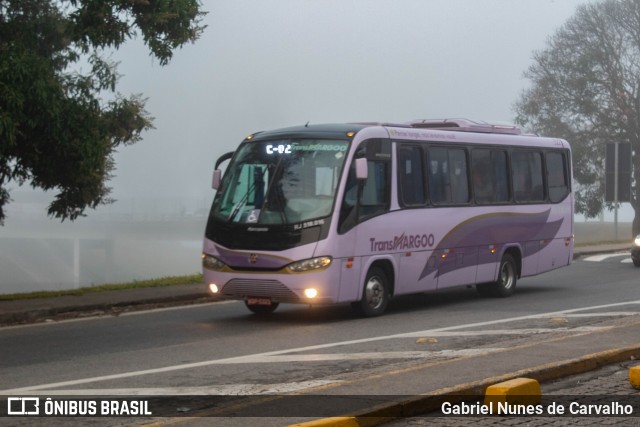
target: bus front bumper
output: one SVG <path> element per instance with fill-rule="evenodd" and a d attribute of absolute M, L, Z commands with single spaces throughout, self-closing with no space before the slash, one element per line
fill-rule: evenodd
<path fill-rule="evenodd" d="M 261 272 L 220 272 L 204 269 L 204 279 L 213 298 L 217 300 L 243 300 L 256 299 L 262 302 L 305 304 L 313 305 L 322 304 L 330 304 L 338 302 L 339 266 L 330 266 L 324 270 L 296 274 Z"/>

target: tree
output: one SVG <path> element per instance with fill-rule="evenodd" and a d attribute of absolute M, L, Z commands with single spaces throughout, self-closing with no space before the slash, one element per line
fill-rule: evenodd
<path fill-rule="evenodd" d="M 574 177 L 577 182 L 576 195 L 576 211 L 588 217 L 595 217 L 603 209 L 604 181 L 603 162 L 606 142 L 631 142 L 636 182 L 640 167 L 640 3 L 636 0 L 605 0 L 579 6 L 575 14 L 548 40 L 546 49 L 534 54 L 534 62 L 524 75 L 531 81 L 531 87 L 523 92 L 515 105 L 516 121 L 533 132 L 565 138 L 572 144 Z M 631 203 L 635 211 L 633 235 L 640 233 L 640 186 L 634 185 Z"/>
<path fill-rule="evenodd" d="M 58 191 L 47 213 L 57 218 L 74 220 L 88 209 L 110 202 L 107 183 L 114 166 L 113 155 L 117 148 L 140 140 L 143 131 L 152 127 L 152 119 L 145 110 L 145 100 L 137 94 L 126 98 L 116 91 L 118 75 L 115 64 L 103 58 L 111 51 L 140 34 L 151 54 L 162 65 L 168 64 L 175 49 L 198 39 L 205 27 L 201 25 L 203 14 L 198 0 L 0 0 L 0 226 L 5 221 L 5 206 L 10 200 L 8 184 L 14 182 L 20 185 L 29 182 L 33 187 Z M 89 72 L 78 71 L 87 66 Z"/>

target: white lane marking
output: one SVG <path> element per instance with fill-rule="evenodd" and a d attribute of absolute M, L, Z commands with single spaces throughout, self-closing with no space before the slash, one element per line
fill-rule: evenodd
<path fill-rule="evenodd" d="M 128 378 L 145 375 L 165 373 L 181 370 L 197 368 L 218 364 L 239 363 L 265 357 L 283 355 L 289 353 L 310 351 L 348 345 L 360 344 L 393 339 L 428 335 L 433 333 L 466 329 L 516 321 L 552 317 L 589 310 L 595 310 L 630 305 L 640 305 L 640 300 L 626 302 L 607 304 L 566 310 L 521 316 L 433 329 L 428 330 L 373 337 L 308 346 L 267 352 L 250 355 L 232 357 L 163 367 L 80 379 L 31 386 L 6 390 L 0 390 L 0 394 L 12 394 L 45 389 L 64 387 L 95 382 Z"/>
<path fill-rule="evenodd" d="M 628 254 L 626 253 L 616 253 L 612 254 L 605 254 L 590 256 L 583 259 L 584 261 L 595 262 L 600 262 L 609 258 L 624 256 L 628 256 Z"/>
<path fill-rule="evenodd" d="M 561 332 L 565 333 L 570 332 L 578 333 L 587 332 L 593 332 L 608 329 L 608 327 L 593 327 L 588 326 L 584 327 L 577 327 L 573 328 L 565 327 L 556 328 L 514 329 L 496 329 L 465 331 L 448 331 L 440 332 L 436 331 L 429 334 L 432 337 L 462 337 L 469 336 L 492 335 L 529 335 L 550 333 L 557 332 Z M 421 337 L 420 331 L 406 337 Z"/>
<path fill-rule="evenodd" d="M 312 380 L 299 382 L 267 384 L 230 384 L 190 387 L 134 388 L 102 389 L 74 389 L 35 391 L 31 395 L 74 396 L 168 396 L 191 395 L 249 395 L 280 394 L 294 392 L 311 388 L 340 383 L 340 380 Z"/>
<path fill-rule="evenodd" d="M 146 310 L 140 310 L 123 312 L 118 315 L 119 317 L 132 316 L 136 316 L 145 315 L 151 313 L 155 313 L 167 311 L 172 311 L 192 308 L 193 307 L 201 307 L 209 305 L 217 305 L 224 304 L 239 303 L 239 301 L 231 300 L 225 300 L 221 301 L 216 301 L 200 303 L 186 305 L 182 306 L 168 307 L 158 308 Z"/>
<path fill-rule="evenodd" d="M 633 262 L 633 260 L 629 257 L 630 258 L 626 258 L 621 261 L 621 263 L 629 263 L 629 264 Z"/>
<path fill-rule="evenodd" d="M 622 317 L 631 316 L 635 316 L 640 315 L 640 312 L 619 311 L 621 312 L 612 312 L 590 313 L 583 313 L 567 314 L 563 317 L 572 317 L 576 318 L 587 317 L 611 317 L 624 316 Z"/>
<path fill-rule="evenodd" d="M 304 354 L 261 356 L 257 356 L 252 359 L 248 359 L 239 363 L 280 363 L 303 362 L 333 361 L 344 360 L 365 360 L 388 359 L 414 359 L 416 358 L 427 359 L 469 356 L 483 354 L 504 350 L 504 348 L 478 348 L 476 349 L 446 350 L 434 351 L 409 351 L 387 352 L 338 353 Z M 238 363 L 233 361 L 225 363 Z"/>

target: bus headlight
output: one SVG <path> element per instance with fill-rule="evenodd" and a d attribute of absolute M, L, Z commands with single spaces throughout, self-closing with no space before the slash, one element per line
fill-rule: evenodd
<path fill-rule="evenodd" d="M 332 261 L 331 257 L 326 256 L 324 257 L 319 257 L 295 262 L 288 265 L 288 269 L 295 273 L 303 272 L 316 269 L 326 268 L 330 265 Z"/>
<path fill-rule="evenodd" d="M 215 257 L 209 254 L 203 253 L 201 257 L 202 259 L 202 264 L 204 268 L 211 270 L 217 271 L 221 271 L 227 266 L 222 261 Z"/>

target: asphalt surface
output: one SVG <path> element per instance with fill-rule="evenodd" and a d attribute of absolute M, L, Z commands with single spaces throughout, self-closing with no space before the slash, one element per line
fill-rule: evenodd
<path fill-rule="evenodd" d="M 367 378 L 344 384 L 334 390 L 323 390 L 323 394 L 358 396 L 364 390 L 376 390 L 385 395 L 406 396 L 402 399 L 362 402 L 362 407 L 352 407 L 352 424 L 338 424 L 331 420 L 319 425 L 376 425 L 397 417 L 403 420 L 412 420 L 420 425 L 421 419 L 411 418 L 421 414 L 438 412 L 443 396 L 474 397 L 481 398 L 487 386 L 513 378 L 524 377 L 535 379 L 543 383 L 565 378 L 570 378 L 614 364 L 624 365 L 640 359 L 640 319 L 634 317 L 626 322 L 615 325 L 606 330 L 569 336 L 540 343 L 519 346 L 496 353 L 460 358 L 446 361 L 446 369 L 440 364 L 429 364 L 391 373 L 382 377 Z M 205 284 L 186 284 L 172 286 L 89 293 L 77 296 L 0 301 L 0 325 L 14 325 L 102 315 L 116 315 L 123 312 L 152 308 L 201 303 L 210 301 Z M 618 381 L 612 386 L 610 374 L 593 380 L 589 384 L 595 394 L 621 395 L 640 392 L 630 387 L 628 381 Z M 575 250 L 575 258 L 598 253 L 625 252 L 629 245 L 611 245 L 583 246 Z"/>

